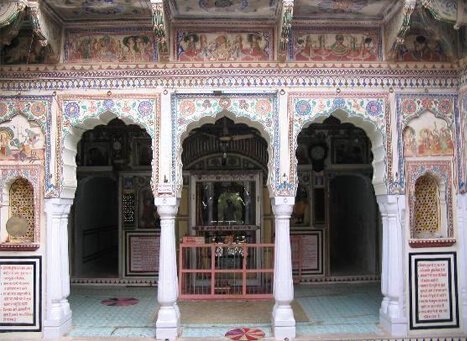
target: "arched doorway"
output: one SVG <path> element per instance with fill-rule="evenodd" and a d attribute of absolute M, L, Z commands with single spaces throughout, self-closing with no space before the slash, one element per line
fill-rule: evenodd
<path fill-rule="evenodd" d="M 372 162 L 371 143 L 363 130 L 349 123 L 342 124 L 336 117 L 331 116 L 319 124 L 315 123 L 303 129 L 297 139 L 298 146 L 296 152 L 298 163 L 298 175 L 299 181 L 294 211 L 291 221 L 292 235 L 309 234 L 301 242 L 301 249 L 295 248 L 295 258 L 300 269 L 296 269 L 296 274 L 300 273 L 298 280 L 313 281 L 321 281 L 336 277 L 346 276 L 349 280 L 356 276 L 360 278 L 376 279 L 381 269 L 380 263 L 381 225 L 378 215 L 376 199 L 371 182 L 373 173 Z M 306 256 L 305 249 L 315 249 L 314 260 L 310 255 Z M 310 265 L 311 260 L 316 264 Z"/>
<path fill-rule="evenodd" d="M 364 130 L 350 123 L 343 123 L 334 116 L 330 116 L 321 123 L 313 123 L 302 129 L 297 138 L 296 156 L 298 161 L 297 170 L 299 180 L 294 209 L 291 219 L 291 229 L 293 272 L 297 284 L 298 300 L 307 310 L 314 322 L 331 330 L 336 318 L 342 319 L 341 331 L 349 334 L 356 333 L 374 333 L 379 320 L 379 309 L 382 298 L 379 279 L 381 268 L 381 234 L 382 226 L 374 191 L 371 181 L 373 176 L 373 158 L 371 142 Z M 359 325 L 360 330 L 356 332 L 355 325 Z M 310 297 L 300 297 L 306 293 Z M 301 331 L 298 325 L 297 332 Z"/>
<path fill-rule="evenodd" d="M 100 125 L 83 133 L 77 146 L 76 163 L 77 190 L 69 217 L 69 231 L 71 275 L 71 288 L 70 303 L 73 313 L 73 336 L 93 335 L 148 336 L 153 335 L 154 314 L 156 307 L 156 290 L 151 286 L 155 285 L 158 268 L 158 257 L 160 225 L 151 186 L 152 168 L 152 149 L 151 138 L 145 130 L 137 125 L 127 124 L 116 117 L 105 125 Z M 107 314 L 107 319 L 101 320 L 100 314 Z"/>
<path fill-rule="evenodd" d="M 191 263 L 187 265 L 180 263 L 183 270 L 179 269 L 180 293 L 181 300 L 180 305 L 182 316 L 188 305 L 184 301 L 202 298 L 209 299 L 235 299 L 244 298 L 245 294 L 256 297 L 269 295 L 271 304 L 265 312 L 265 319 L 269 321 L 272 308 L 272 245 L 267 248 L 259 247 L 248 249 L 248 259 L 242 255 L 244 244 L 259 245 L 273 242 L 273 217 L 268 191 L 266 186 L 268 158 L 267 143 L 257 130 L 243 123 L 236 123 L 228 117 L 224 116 L 211 123 L 205 124 L 191 130 L 184 139 L 182 156 L 184 184 L 177 220 L 178 240 L 183 240 L 185 236 L 199 240 L 203 243 L 217 245 L 214 261 L 214 271 L 219 271 L 211 283 L 211 274 L 205 273 L 194 274 L 195 268 L 204 271 L 211 265 L 205 260 L 211 249 L 198 251 L 196 247 L 181 253 L 184 262 Z M 227 303 L 224 318 L 236 318 L 240 324 L 247 317 L 229 310 Z M 242 283 L 241 266 L 247 267 L 249 272 L 246 281 Z M 254 273 L 255 267 L 269 267 L 270 272 Z M 206 316 L 206 322 L 214 323 L 223 321 L 221 315 L 213 320 Z M 203 311 L 205 304 L 198 302 L 199 312 Z M 191 273 L 187 274 L 183 273 L 185 266 L 190 268 Z"/>

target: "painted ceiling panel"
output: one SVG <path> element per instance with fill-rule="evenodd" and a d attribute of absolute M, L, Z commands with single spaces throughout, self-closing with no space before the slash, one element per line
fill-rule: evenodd
<path fill-rule="evenodd" d="M 210 19 L 221 18 L 230 18 L 234 19 L 247 18 L 271 19 L 275 16 L 279 2 L 279 0 L 170 0 L 170 8 L 175 18 L 206 18 Z"/>
<path fill-rule="evenodd" d="M 387 10 L 394 5 L 398 1 L 390 0 L 295 0 L 294 11 L 294 18 L 305 19 L 335 18 L 340 19 L 340 18 L 351 19 L 382 19 Z"/>
<path fill-rule="evenodd" d="M 60 17 L 65 21 L 74 20 L 102 20 L 139 19 L 151 16 L 150 0 L 44 0 L 56 13 Z"/>

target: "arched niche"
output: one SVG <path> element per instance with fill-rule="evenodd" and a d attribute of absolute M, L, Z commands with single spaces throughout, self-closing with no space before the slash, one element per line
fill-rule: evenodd
<path fill-rule="evenodd" d="M 181 159 L 182 151 L 182 143 L 192 129 L 198 128 L 205 124 L 213 124 L 219 119 L 224 116 L 232 120 L 236 123 L 242 123 L 257 129 L 268 144 L 268 177 L 267 184 L 271 195 L 276 192 L 279 174 L 279 133 L 277 99 L 275 93 L 261 93 L 257 94 L 223 94 L 223 96 L 215 96 L 211 94 L 175 94 L 172 98 L 172 121 L 173 125 L 172 158 L 172 172 L 171 176 L 175 184 L 175 195 L 180 196 L 183 181 L 182 176 L 182 164 Z"/>
<path fill-rule="evenodd" d="M 153 157 L 152 166 L 152 183 L 158 180 L 159 149 L 160 107 L 159 95 L 145 96 L 128 94 L 115 96 L 64 96 L 58 98 L 60 120 L 58 141 L 63 141 L 60 146 L 60 152 L 61 158 L 56 159 L 56 168 L 61 177 L 59 185 L 62 198 L 73 198 L 77 187 L 76 172 L 76 162 L 77 144 L 84 132 L 100 125 L 107 125 L 112 119 L 119 118 L 126 124 L 135 124 L 146 130 L 152 140 Z"/>
<path fill-rule="evenodd" d="M 392 154 L 387 152 L 391 150 L 391 143 L 386 134 L 388 128 L 390 124 L 387 94 L 375 94 L 371 96 L 367 94 L 343 96 L 337 96 L 324 93 L 291 93 L 289 97 L 289 103 L 288 107 L 290 119 L 289 137 L 290 175 L 292 184 L 297 184 L 297 165 L 296 150 L 298 146 L 297 137 L 301 130 L 312 123 L 321 123 L 331 115 L 337 118 L 343 123 L 350 123 L 363 130 L 371 141 L 373 157 L 373 177 L 372 182 L 376 195 L 387 194 L 391 176 L 389 170 L 392 166 Z"/>
<path fill-rule="evenodd" d="M 452 177 L 451 164 L 450 160 L 424 161 L 406 160 L 407 184 L 407 201 L 409 209 L 410 223 L 409 222 L 410 245 L 413 247 L 446 246 L 455 242 L 454 223 L 453 218 Z M 427 230 L 419 227 L 422 223 L 427 226 Z M 429 221 L 426 225 L 424 220 Z"/>
<path fill-rule="evenodd" d="M 2 166 L 0 177 L 0 231 L 0 250 L 33 250 L 39 248 L 40 238 L 40 218 L 42 211 L 42 203 L 41 199 L 43 195 L 42 179 L 43 175 L 42 168 L 38 165 L 33 166 L 24 166 L 20 167 L 14 166 Z M 19 240 L 14 243 L 10 243 L 6 229 L 7 222 L 11 215 L 15 211 L 11 206 L 11 193 L 12 185 L 18 180 L 28 184 L 32 196 L 28 202 L 33 204 L 33 218 L 28 221 L 33 225 L 29 227 L 28 238 L 23 240 Z M 21 196 L 21 193 L 16 194 Z"/>

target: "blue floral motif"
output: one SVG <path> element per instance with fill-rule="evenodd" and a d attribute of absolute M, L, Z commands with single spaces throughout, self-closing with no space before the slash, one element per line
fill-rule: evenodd
<path fill-rule="evenodd" d="M 109 110 L 113 107 L 115 103 L 114 102 L 112 99 L 107 99 L 106 101 L 105 99 L 103 104 L 106 109 Z"/>
<path fill-rule="evenodd" d="M 345 100 L 342 98 L 335 98 L 333 101 L 333 107 L 338 108 L 344 108 L 346 103 L 345 104 Z"/>
<path fill-rule="evenodd" d="M 142 101 L 138 106 L 138 111 L 142 117 L 144 117 L 150 115 L 152 112 L 153 107 L 150 101 L 144 100 L 146 101 Z"/>
<path fill-rule="evenodd" d="M 308 115 L 311 113 L 312 109 L 312 108 L 309 102 L 305 100 L 300 100 L 296 103 L 295 107 L 296 113 L 299 115 Z"/>
<path fill-rule="evenodd" d="M 373 100 L 368 102 L 366 108 L 367 113 L 371 116 L 377 116 L 381 115 L 382 111 L 382 106 L 380 102 L 378 101 Z"/>
<path fill-rule="evenodd" d="M 71 102 L 65 105 L 65 116 L 72 118 L 76 118 L 79 117 L 80 109 L 77 103 L 75 102 Z"/>

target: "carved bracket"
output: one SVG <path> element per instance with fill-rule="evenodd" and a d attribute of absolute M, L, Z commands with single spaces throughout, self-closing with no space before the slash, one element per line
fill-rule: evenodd
<path fill-rule="evenodd" d="M 285 62 L 287 54 L 287 48 L 289 41 L 290 33 L 292 24 L 293 14 L 294 0 L 282 0 L 282 9 L 280 25 L 280 33 L 278 38 L 279 40 L 278 47 L 279 45 L 278 54 L 278 59 Z"/>
<path fill-rule="evenodd" d="M 22 0 L 17 1 L 12 1 L 8 4 L 4 4 L 0 9 L 0 45 L 9 45 L 13 39 L 13 38 L 17 36 L 24 19 L 26 6 L 26 2 Z"/>
<path fill-rule="evenodd" d="M 163 0 L 151 0 L 151 3 L 153 15 L 153 25 L 157 43 L 159 61 L 165 62 L 169 62 L 169 29 L 167 23 L 166 16 L 164 8 Z"/>
<path fill-rule="evenodd" d="M 61 30 L 57 23 L 56 23 L 45 14 L 40 5 L 39 1 L 36 0 L 32 1 L 28 1 L 28 6 L 34 32 L 37 36 L 42 47 L 49 45 L 54 54 L 58 54 L 60 50 Z"/>
<path fill-rule="evenodd" d="M 410 27 L 410 19 L 416 5 L 416 0 L 405 0 L 403 4 L 392 17 L 385 23 L 384 30 L 386 32 L 386 41 L 385 45 L 386 59 L 394 59 L 398 48 L 404 42 L 405 36 L 407 32 Z"/>

